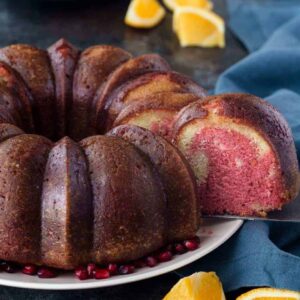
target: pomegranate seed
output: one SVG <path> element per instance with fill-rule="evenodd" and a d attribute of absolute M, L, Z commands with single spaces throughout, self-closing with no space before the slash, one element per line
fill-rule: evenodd
<path fill-rule="evenodd" d="M 56 274 L 54 270 L 49 268 L 41 267 L 38 271 L 37 273 L 39 278 L 52 278 L 56 277 Z"/>
<path fill-rule="evenodd" d="M 172 251 L 167 251 L 169 250 L 165 251 L 164 251 L 159 254 L 158 258 L 159 262 L 166 262 L 171 260 L 173 256 L 171 252 Z"/>
<path fill-rule="evenodd" d="M 5 261 L 0 261 L 0 271 L 5 271 L 6 263 Z"/>
<path fill-rule="evenodd" d="M 198 248 L 198 243 L 192 239 L 188 240 L 187 240 L 183 242 L 184 245 L 188 250 L 192 251 Z"/>
<path fill-rule="evenodd" d="M 30 265 L 25 265 L 22 270 L 22 274 L 23 273 L 27 275 L 31 275 L 32 276 L 37 274 L 37 267 L 35 265 L 29 264 Z"/>
<path fill-rule="evenodd" d="M 128 265 L 130 264 L 126 265 L 121 265 L 119 268 L 119 274 L 123 275 L 133 273 L 135 269 L 136 268 L 132 265 Z"/>
<path fill-rule="evenodd" d="M 106 279 L 110 277 L 110 274 L 108 270 L 106 269 L 99 269 L 97 268 L 94 272 L 94 278 L 97 279 Z"/>
<path fill-rule="evenodd" d="M 97 267 L 96 264 L 92 263 L 89 263 L 87 266 L 87 270 L 89 277 L 93 277 L 93 274 Z"/>
<path fill-rule="evenodd" d="M 174 245 L 175 252 L 178 254 L 182 254 L 186 252 L 186 248 L 180 243 L 178 243 Z"/>
<path fill-rule="evenodd" d="M 4 267 L 4 271 L 8 273 L 15 273 L 17 270 L 16 266 L 10 263 L 8 263 L 6 262 L 4 266 L 2 267 Z"/>
<path fill-rule="evenodd" d="M 135 261 L 134 260 L 134 264 L 135 268 L 142 268 L 148 265 L 146 263 L 143 259 L 139 259 Z"/>
<path fill-rule="evenodd" d="M 117 264 L 115 264 L 111 263 L 110 265 L 109 263 L 107 269 L 111 275 L 113 275 L 117 274 L 118 268 Z"/>
<path fill-rule="evenodd" d="M 89 278 L 89 274 L 87 269 L 83 267 L 79 267 L 75 269 L 75 276 L 80 280 L 85 280 Z"/>
<path fill-rule="evenodd" d="M 157 259 L 153 256 L 148 256 L 147 258 L 146 256 L 145 262 L 146 260 L 146 265 L 149 267 L 153 267 L 157 265 L 158 263 Z"/>

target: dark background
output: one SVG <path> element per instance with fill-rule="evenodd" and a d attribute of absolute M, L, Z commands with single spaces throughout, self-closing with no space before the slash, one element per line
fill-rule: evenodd
<path fill-rule="evenodd" d="M 74 1 L 32 1 L 0 0 L 0 47 L 15 43 L 27 43 L 46 48 L 63 36 L 79 48 L 83 48 L 96 44 L 111 44 L 119 46 L 137 55 L 152 52 L 160 53 L 172 66 L 175 70 L 189 75 L 201 85 L 209 90 L 213 89 L 219 74 L 246 55 L 246 51 L 243 47 L 227 28 L 226 35 L 226 49 L 180 48 L 171 26 L 172 17 L 170 13 L 158 27 L 150 30 L 137 30 L 125 26 L 123 20 L 129 1 L 116 0 L 108 1 L 90 1 L 86 0 Z M 174 272 L 156 278 L 126 285 L 101 289 L 77 291 L 39 291 L 4 287 L 0 287 L 0 299 L 107 299 L 111 300 L 124 299 L 161 299 L 177 281 L 178 277 Z M 214 0 L 214 10 L 227 20 L 227 16 L 225 0 Z M 229 299 L 234 297 L 230 294 Z"/>

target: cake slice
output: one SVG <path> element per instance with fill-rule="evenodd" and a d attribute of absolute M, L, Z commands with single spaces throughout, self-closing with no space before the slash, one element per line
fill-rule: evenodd
<path fill-rule="evenodd" d="M 225 94 L 209 97 L 205 101 L 193 103 L 182 109 L 178 116 L 174 126 L 174 142 L 187 158 L 197 178 L 198 191 L 203 205 L 203 212 L 207 214 L 222 214 L 226 213 L 238 215 L 264 215 L 269 211 L 279 209 L 287 202 L 295 197 L 299 189 L 299 173 L 295 147 L 291 132 L 286 121 L 272 106 L 265 101 L 255 96 L 244 94 Z"/>
<path fill-rule="evenodd" d="M 114 121 L 125 106 L 144 97 L 163 92 L 172 92 L 191 93 L 201 98 L 207 95 L 206 94 L 205 90 L 187 76 L 174 72 L 153 72 L 142 75 L 122 85 L 111 94 L 108 103 L 112 103 L 111 104 L 108 110 L 108 114 L 106 126 L 106 129 L 110 129 Z"/>
<path fill-rule="evenodd" d="M 98 88 L 105 83 L 109 74 L 117 68 L 121 64 L 127 61 L 131 56 L 129 53 L 122 49 L 116 47 L 105 45 L 99 45 L 86 48 L 81 54 L 75 70 L 73 81 L 73 101 L 69 117 L 68 134 L 69 135 L 76 140 L 80 140 L 90 135 L 95 134 L 94 129 L 90 127 L 90 114 L 96 110 L 93 106 L 93 99 Z"/>
<path fill-rule="evenodd" d="M 171 139 L 170 134 L 172 133 L 173 121 L 176 115 L 182 108 L 191 103 L 201 99 L 200 97 L 189 93 L 167 92 L 163 92 L 143 97 L 127 105 L 121 112 L 116 119 L 112 127 L 125 124 L 130 124 L 139 126 L 150 130 L 155 133 L 160 135 L 167 139 Z"/>
<path fill-rule="evenodd" d="M 180 241 L 184 239 L 195 237 L 200 221 L 200 204 L 196 189 L 196 185 L 194 176 L 188 164 L 180 152 L 172 145 L 168 141 L 146 129 L 132 125 L 123 125 L 115 128 L 107 134 L 111 136 L 118 136 L 134 145 L 149 157 L 157 169 L 161 179 L 165 191 L 167 202 L 167 211 L 166 215 L 167 225 L 167 235 L 169 242 Z"/>

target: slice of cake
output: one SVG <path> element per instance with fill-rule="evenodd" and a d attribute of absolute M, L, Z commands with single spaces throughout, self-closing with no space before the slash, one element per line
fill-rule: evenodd
<path fill-rule="evenodd" d="M 265 101 L 255 96 L 244 94 L 225 94 L 206 98 L 206 101 L 193 103 L 182 109 L 177 118 L 174 128 L 174 142 L 184 154 L 190 163 L 197 178 L 198 191 L 202 201 L 204 214 L 221 214 L 225 213 L 241 215 L 264 215 L 269 211 L 281 208 L 283 204 L 294 198 L 298 192 L 299 182 L 299 174 L 296 153 L 291 131 L 287 123 L 277 110 Z"/>

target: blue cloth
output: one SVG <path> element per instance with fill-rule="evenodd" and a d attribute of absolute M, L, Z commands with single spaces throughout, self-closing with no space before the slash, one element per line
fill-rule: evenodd
<path fill-rule="evenodd" d="M 223 73 L 216 85 L 215 93 L 234 92 L 241 92 L 250 93 L 266 99 L 270 102 L 284 115 L 292 129 L 298 153 L 298 159 L 300 155 L 300 0 L 228 0 L 228 6 L 230 19 L 229 26 L 249 50 L 251 54 Z M 181 275 L 186 275 L 196 271 L 206 271 L 215 270 L 220 277 L 227 292 L 243 287 L 256 286 L 271 286 L 296 290 L 300 290 L 300 224 L 263 222 L 257 221 L 253 222 L 246 222 L 240 231 L 221 247 L 197 262 L 177 272 Z"/>

